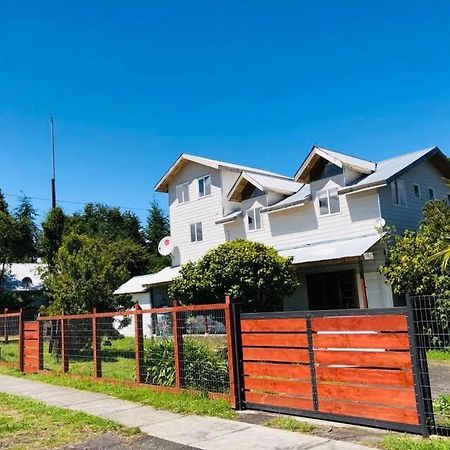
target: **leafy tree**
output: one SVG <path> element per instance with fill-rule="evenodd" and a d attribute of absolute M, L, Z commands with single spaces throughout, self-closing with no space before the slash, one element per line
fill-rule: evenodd
<path fill-rule="evenodd" d="M 150 255 L 149 258 L 149 272 L 153 273 L 157 272 L 165 267 L 170 266 L 171 262 L 171 258 L 168 256 L 163 256 L 158 253 L 158 245 L 161 239 L 170 233 L 170 227 L 169 220 L 167 216 L 156 201 L 152 201 L 146 226 L 144 231 L 144 235 L 146 239 Z"/>
<path fill-rule="evenodd" d="M 37 213 L 31 202 L 30 198 L 24 195 L 20 199 L 20 205 L 15 209 L 14 214 L 17 220 L 17 226 L 21 236 L 20 244 L 19 242 L 16 255 L 17 259 L 16 262 L 27 262 L 34 261 L 37 256 L 37 238 L 38 230 L 35 221 L 36 221 Z"/>
<path fill-rule="evenodd" d="M 4 195 L 0 189 L 0 212 L 8 213 L 8 204 L 5 199 Z"/>
<path fill-rule="evenodd" d="M 173 299 L 177 299 L 187 304 L 195 304 L 223 302 L 225 295 L 230 295 L 234 301 L 242 303 L 245 311 L 261 311 L 282 310 L 282 299 L 291 295 L 298 286 L 298 280 L 290 259 L 280 256 L 275 249 L 260 243 L 240 239 L 222 244 L 208 252 L 203 258 L 196 262 L 191 262 L 182 267 L 180 276 L 176 278 L 169 287 L 169 296 Z"/>
<path fill-rule="evenodd" d="M 129 211 L 121 212 L 119 208 L 96 203 L 90 203 L 86 205 L 81 213 L 76 213 L 67 220 L 67 232 L 74 232 L 72 233 L 94 236 L 99 236 L 111 241 L 122 239 L 128 239 L 139 244 L 144 244 L 144 239 L 140 227 L 140 222 L 137 216 Z"/>
<path fill-rule="evenodd" d="M 47 293 L 52 301 L 46 312 L 51 314 L 58 313 L 79 314 L 91 312 L 95 306 L 100 311 L 110 311 L 132 306 L 130 300 L 127 296 L 117 296 L 113 295 L 114 290 L 120 285 L 136 274 L 141 272 L 146 260 L 146 256 L 142 247 L 130 240 L 125 239 L 113 241 L 109 241 L 101 237 L 70 234 L 64 238 L 62 244 L 54 258 L 54 271 L 47 270 L 43 275 Z"/>
<path fill-rule="evenodd" d="M 17 252 L 21 242 L 22 236 L 18 227 L 17 219 L 5 212 L 0 211 L 0 291 L 1 291 L 7 275 L 9 265 L 17 261 Z"/>
<path fill-rule="evenodd" d="M 54 263 L 54 258 L 58 250 L 62 243 L 64 230 L 66 222 L 66 217 L 62 209 L 58 207 L 55 207 L 50 210 L 42 224 L 42 231 L 40 238 L 39 245 L 42 257 L 46 263 L 53 267 Z"/>
<path fill-rule="evenodd" d="M 396 294 L 450 294 L 450 268 L 442 265 L 439 261 L 432 257 L 448 247 L 448 237 L 450 233 L 450 206 L 443 201 L 437 200 L 427 203 L 424 209 L 424 216 L 417 231 L 407 231 L 396 237 L 393 244 L 388 248 L 386 263 L 380 270 L 384 274 Z"/>

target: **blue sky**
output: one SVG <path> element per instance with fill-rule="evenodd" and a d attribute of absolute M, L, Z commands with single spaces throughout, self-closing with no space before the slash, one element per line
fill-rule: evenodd
<path fill-rule="evenodd" d="M 16 2 L 2 1 L 0 19 L 0 187 L 6 194 L 20 194 L 21 190 L 31 197 L 48 198 L 50 173 L 49 124 L 50 103 L 56 122 L 58 198 L 75 202 L 95 201 L 135 208 L 139 217 L 145 217 L 145 209 L 154 196 L 153 185 L 180 153 L 185 152 L 261 167 L 292 175 L 314 143 L 375 160 L 437 144 L 447 155 L 450 151 L 450 2 L 446 1 L 245 1 L 138 1 Z M 42 214 L 49 208 L 49 201 L 33 201 Z M 81 206 L 70 203 L 61 204 L 70 212 Z M 13 207 L 17 200 L 10 196 L 6 197 Z M 166 196 L 156 196 L 165 207 Z"/>

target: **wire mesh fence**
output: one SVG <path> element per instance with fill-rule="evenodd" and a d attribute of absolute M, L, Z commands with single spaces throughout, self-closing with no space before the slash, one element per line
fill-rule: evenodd
<path fill-rule="evenodd" d="M 424 414 L 430 433 L 450 436 L 450 296 L 438 295 L 411 296 L 409 300 L 414 320 L 419 362 L 419 376 L 422 386 L 425 408 Z"/>
<path fill-rule="evenodd" d="M 17 367 L 19 366 L 19 352 L 20 318 L 21 313 L 6 313 L 0 314 L 0 362 L 9 365 Z"/>
<path fill-rule="evenodd" d="M 39 318 L 43 343 L 42 367 L 46 370 L 66 372 L 70 374 L 125 381 L 135 381 L 143 384 L 194 390 L 227 395 L 230 391 L 228 335 L 230 331 L 226 311 L 230 304 L 222 304 L 200 307 L 177 307 L 143 310 L 138 307 L 133 311 L 98 313 L 74 316 L 44 317 Z"/>

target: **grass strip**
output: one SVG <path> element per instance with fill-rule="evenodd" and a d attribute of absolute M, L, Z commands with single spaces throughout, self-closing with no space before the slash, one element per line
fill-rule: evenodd
<path fill-rule="evenodd" d="M 262 424 L 268 427 L 281 429 L 300 433 L 307 434 L 311 433 L 314 429 L 314 428 L 311 424 L 297 420 L 293 418 L 287 417 L 277 417 L 267 421 Z"/>

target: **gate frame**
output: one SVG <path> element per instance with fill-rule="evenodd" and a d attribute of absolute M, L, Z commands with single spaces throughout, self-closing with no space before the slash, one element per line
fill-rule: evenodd
<path fill-rule="evenodd" d="M 237 368 L 241 393 L 240 409 L 251 409 L 333 421 L 352 424 L 420 434 L 425 437 L 429 436 L 429 428 L 426 422 L 427 405 L 424 399 L 423 387 L 419 371 L 419 358 L 413 318 L 411 307 L 404 307 L 361 309 L 289 311 L 280 312 L 252 313 L 237 313 L 235 323 L 239 325 L 239 330 L 234 330 L 238 340 L 236 347 L 239 351 Z M 317 381 L 315 374 L 314 351 L 312 345 L 312 336 L 311 319 L 317 317 L 358 316 L 367 316 L 370 315 L 404 315 L 406 318 L 411 360 L 411 368 L 413 377 L 417 411 L 419 424 L 413 425 L 374 419 L 327 413 L 317 411 L 318 407 L 317 396 Z M 310 357 L 312 395 L 314 411 L 264 405 L 249 403 L 245 401 L 245 389 L 242 350 L 242 334 L 240 330 L 241 320 L 252 319 L 269 319 L 272 318 L 304 318 L 307 324 L 308 350 Z"/>

